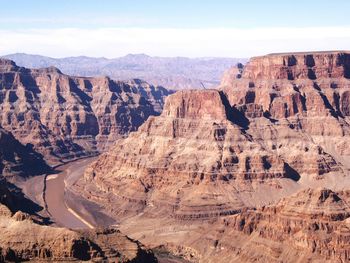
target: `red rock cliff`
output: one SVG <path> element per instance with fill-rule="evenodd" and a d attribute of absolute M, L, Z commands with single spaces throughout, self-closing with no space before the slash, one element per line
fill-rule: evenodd
<path fill-rule="evenodd" d="M 347 76 L 348 55 L 344 52 L 327 52 L 289 55 L 281 54 L 255 58 L 243 68 L 229 70 L 219 90 L 212 90 L 179 92 L 168 97 L 162 114 L 157 117 L 151 117 L 135 132 L 130 134 L 128 138 L 119 139 L 109 152 L 100 156 L 86 171 L 83 179 L 77 182 L 73 190 L 92 201 L 104 206 L 109 214 L 120 221 L 120 225 L 125 231 L 152 244 L 171 244 L 182 253 L 187 253 L 203 262 L 216 262 L 219 257 L 221 262 L 305 262 L 325 259 L 329 262 L 346 262 L 349 258 L 349 239 L 347 198 L 335 192 L 350 186 L 350 134 L 349 103 L 350 81 Z M 332 190 L 316 190 L 325 186 Z"/>
<path fill-rule="evenodd" d="M 350 78 L 350 53 L 343 51 L 345 52 L 323 52 L 305 53 L 283 54 L 272 54 L 260 57 L 254 57 L 248 62 L 243 71 L 242 78 L 257 79 L 287 79 L 291 80 L 300 79 L 340 78 Z"/>
<path fill-rule="evenodd" d="M 28 144 L 33 146 L 34 150 L 42 154 L 47 161 L 54 163 L 76 157 L 84 156 L 108 149 L 109 145 L 117 138 L 126 135 L 131 131 L 135 130 L 151 115 L 159 115 L 163 105 L 163 99 L 169 93 L 166 89 L 149 85 L 139 80 L 135 80 L 127 82 L 120 82 L 111 80 L 107 77 L 86 78 L 80 77 L 73 77 L 62 74 L 57 68 L 52 67 L 44 69 L 29 69 L 18 67 L 11 61 L 0 58 L 0 125 L 6 130 L 12 132 L 16 139 L 24 145 Z"/>

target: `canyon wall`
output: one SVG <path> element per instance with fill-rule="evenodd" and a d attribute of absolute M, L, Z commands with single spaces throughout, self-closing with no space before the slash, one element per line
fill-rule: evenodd
<path fill-rule="evenodd" d="M 23 177 L 33 176 L 47 172 L 51 170 L 44 160 L 43 156 L 34 151 L 30 146 L 25 146 L 15 139 L 12 134 L 0 128 L 0 174 L 6 177 L 18 176 Z"/>
<path fill-rule="evenodd" d="M 159 115 L 163 105 L 163 99 L 169 93 L 165 88 L 152 86 L 140 80 L 133 80 L 126 82 L 120 82 L 111 80 L 107 77 L 89 78 L 68 76 L 61 73 L 59 69 L 53 67 L 41 69 L 28 69 L 20 67 L 10 60 L 0 59 L 0 124 L 2 128 L 12 133 L 14 137 L 24 145 L 43 155 L 44 159 L 51 164 L 55 164 L 74 158 L 95 154 L 100 151 L 105 151 L 116 139 L 126 135 L 131 131 L 136 130 L 150 115 Z"/>
<path fill-rule="evenodd" d="M 261 120 L 261 117 L 269 118 L 274 127 L 278 129 L 283 126 L 289 127 L 308 137 L 307 141 L 312 141 L 324 151 L 331 155 L 337 163 L 341 163 L 346 171 L 350 170 L 349 132 L 350 114 L 349 110 L 350 98 L 350 83 L 349 79 L 350 61 L 350 54 L 345 52 L 321 52 L 317 53 L 275 54 L 253 58 L 246 66 L 240 74 L 233 74 L 229 71 L 222 81 L 221 88 L 227 95 L 231 105 L 235 106 L 243 114 L 248 117 L 253 125 Z M 300 140 L 296 140 L 288 149 L 285 155 L 292 162 L 298 162 L 297 156 L 293 156 L 293 148 L 300 147 Z M 262 138 L 265 144 L 270 143 L 267 147 L 278 149 L 280 145 L 272 144 L 265 131 Z M 304 145 L 306 152 L 301 159 L 311 157 L 307 145 Z"/>
<path fill-rule="evenodd" d="M 224 232 L 219 233 L 217 248 L 224 247 L 232 252 L 231 257 L 238 262 L 296 262 L 297 259 L 301 262 L 348 262 L 350 259 L 349 248 L 350 227 L 349 222 L 350 212 L 348 204 L 349 200 L 349 191 L 341 191 L 337 193 L 325 188 L 320 189 L 306 189 L 296 194 L 281 200 L 275 205 L 263 207 L 255 210 L 246 210 L 239 214 L 230 217 L 224 218 L 219 222 L 225 226 Z M 240 239 L 240 243 L 236 242 L 232 242 L 232 237 Z"/>
<path fill-rule="evenodd" d="M 272 242 L 283 241 L 287 245 L 292 244 L 288 237 L 280 237 L 272 222 L 280 216 L 273 210 L 262 210 L 264 206 L 280 207 L 279 201 L 299 192 L 301 200 L 309 194 L 304 189 L 311 189 L 310 195 L 319 196 L 315 189 L 326 187 L 338 192 L 350 187 L 349 161 L 350 125 L 349 101 L 350 83 L 348 72 L 350 63 L 348 52 L 321 52 L 317 53 L 275 54 L 254 58 L 244 67 L 232 68 L 227 72 L 218 90 L 192 91 L 181 91 L 167 97 L 162 115 L 149 118 L 136 132 L 132 132 L 128 138 L 119 138 L 109 152 L 100 156 L 86 171 L 84 177 L 74 185 L 72 190 L 105 207 L 105 211 L 119 220 L 122 231 L 150 245 L 157 246 L 165 245 L 192 261 L 213 262 L 219 258 L 228 262 L 245 262 L 255 261 L 260 256 L 254 252 L 262 243 L 267 249 L 264 259 L 271 258 L 271 263 L 290 258 L 292 263 L 304 258 L 319 259 L 326 255 L 329 262 L 345 262 L 350 252 L 348 247 L 334 246 L 332 242 L 343 242 L 342 236 L 334 236 L 335 240 L 329 242 L 317 233 L 313 236 L 302 227 L 302 236 L 294 242 L 304 242 L 300 253 L 292 245 L 287 251 L 278 247 Z M 267 220 L 272 226 L 260 237 L 260 227 L 252 226 L 249 234 L 244 233 L 244 224 L 231 217 L 249 221 L 251 216 L 257 219 L 257 225 L 263 226 Z M 310 212 L 319 226 L 324 221 L 332 224 L 333 216 L 320 216 L 316 208 Z M 345 212 L 338 220 L 340 229 L 350 215 Z M 300 233 L 295 222 L 289 222 L 290 233 Z M 232 249 L 218 246 L 223 239 Z M 326 209 L 336 209 L 340 203 L 334 202 Z M 252 241 L 246 247 L 242 246 L 248 239 Z M 234 221 L 225 227 L 225 220 Z M 229 235 L 220 235 L 226 231 L 231 231 Z M 329 195 L 321 191 L 320 195 Z"/>
<path fill-rule="evenodd" d="M 19 211 L 14 213 L 5 206 L 0 203 L 0 225 L 1 229 L 0 252 L 0 262 L 40 261 L 62 261 L 66 262 L 89 261 L 91 260 L 96 262 L 107 261 L 130 262 L 158 262 L 153 253 L 138 242 L 134 241 L 120 233 L 121 232 L 113 228 L 96 230 L 87 230 L 75 231 L 63 228 L 51 227 L 42 225 L 35 222 L 30 215 Z"/>

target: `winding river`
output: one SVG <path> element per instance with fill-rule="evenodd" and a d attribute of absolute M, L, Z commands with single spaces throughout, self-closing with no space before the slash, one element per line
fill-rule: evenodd
<path fill-rule="evenodd" d="M 58 168 L 61 172 L 47 176 L 46 179 L 45 202 L 49 213 L 53 219 L 58 225 L 74 229 L 81 228 L 93 228 L 93 225 L 88 222 L 79 211 L 75 211 L 68 207 L 65 201 L 65 189 L 68 184 L 72 184 L 80 178 L 83 174 L 86 167 L 97 158 L 93 157 L 91 158 L 83 159 L 79 160 L 63 165 Z"/>

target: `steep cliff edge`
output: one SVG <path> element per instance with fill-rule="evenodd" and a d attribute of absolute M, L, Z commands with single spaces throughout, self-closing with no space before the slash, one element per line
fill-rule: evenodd
<path fill-rule="evenodd" d="M 32 145 L 34 150 L 43 155 L 46 160 L 52 164 L 78 157 L 93 154 L 99 151 L 104 151 L 118 138 L 126 135 L 131 131 L 135 130 L 151 115 L 159 115 L 162 108 L 164 97 L 169 94 L 166 89 L 149 85 L 139 80 L 124 82 L 113 81 L 106 77 L 93 78 L 73 77 L 62 74 L 58 69 L 53 67 L 42 69 L 28 69 L 16 66 L 14 62 L 0 58 L 0 124 L 6 130 L 11 132 L 15 138 L 25 145 Z"/>
<path fill-rule="evenodd" d="M 250 121 L 252 126 L 261 121 L 262 117 L 270 119 L 270 126 L 278 128 L 288 126 L 306 136 L 326 152 L 331 155 L 335 161 L 343 165 L 346 171 L 350 169 L 350 153 L 349 149 L 350 119 L 349 107 L 350 103 L 350 52 L 320 52 L 318 53 L 274 54 L 261 57 L 252 58 L 250 62 L 242 69 L 240 74 L 233 74 L 234 69 L 227 72 L 222 81 L 221 88 L 227 95 L 231 105 L 237 107 Z M 293 155 L 293 149 L 301 144 L 299 139 L 294 141 L 284 156 L 291 163 L 300 161 Z M 271 142 L 271 137 L 266 137 L 267 132 L 261 137 L 270 148 L 281 146 Z M 300 155 L 301 159 L 310 157 L 310 151 Z M 301 166 L 297 171 L 302 171 Z M 306 144 L 305 150 L 309 149 Z"/>
<path fill-rule="evenodd" d="M 286 79 L 290 80 L 303 79 L 312 79 L 310 80 L 326 78 L 350 78 L 350 53 L 346 51 L 331 51 L 329 52 L 311 52 L 270 54 L 265 56 L 252 58 L 244 68 L 242 75 L 242 78 L 257 80 L 258 79 Z"/>
<path fill-rule="evenodd" d="M 350 124 L 348 111 L 350 86 L 347 70 L 349 64 L 347 52 L 323 52 L 325 53 L 277 54 L 254 58 L 244 67 L 234 68 L 228 71 L 219 90 L 191 91 L 181 91 L 167 97 L 162 115 L 149 118 L 137 131 L 130 134 L 128 138 L 118 139 L 109 152 L 100 156 L 86 171 L 84 177 L 74 185 L 72 190 L 104 206 L 106 211 L 120 222 L 121 229 L 126 233 L 150 245 L 165 245 L 191 261 L 214 262 L 218 257 L 230 259 L 226 262 L 250 262 L 270 258 L 272 263 L 289 257 L 295 261 L 302 260 L 301 256 L 317 260 L 326 254 L 330 261 L 346 259 L 349 254 L 349 247 L 340 248 L 332 253 L 333 245 L 321 237 L 306 231 L 303 240 L 308 243 L 300 250 L 290 245 L 286 250 L 276 245 L 273 240 L 282 240 L 271 226 L 267 231 L 272 239 L 260 243 L 259 230 L 246 235 L 233 226 L 232 235 L 221 235 L 226 232 L 225 219 L 243 217 L 247 212 L 254 213 L 263 206 L 278 206 L 280 200 L 298 192 L 311 188 L 328 187 L 334 192 L 350 188 L 349 163 Z M 332 221 L 333 216 L 319 215 L 319 210 L 336 209 L 345 210 L 345 203 L 332 202 L 309 211 L 318 223 Z M 324 253 L 312 248 L 309 242 L 323 243 Z M 290 233 L 298 233 L 296 224 L 290 223 Z M 265 225 L 263 219 L 257 215 L 257 222 Z M 310 68 L 315 73 L 307 75 Z M 341 218 L 349 217 L 346 212 Z M 222 240 L 226 246 L 220 246 Z"/>

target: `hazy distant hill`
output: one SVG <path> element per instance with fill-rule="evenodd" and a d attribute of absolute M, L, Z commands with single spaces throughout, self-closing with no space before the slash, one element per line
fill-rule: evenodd
<path fill-rule="evenodd" d="M 244 63 L 248 60 L 245 58 L 204 58 L 168 57 L 153 57 L 143 54 L 130 54 L 122 57 L 111 59 L 87 57 L 83 56 L 62 58 L 53 58 L 37 55 L 33 55 L 21 53 L 17 53 L 4 56 L 4 57 L 15 61 L 17 65 L 32 68 L 39 68 L 53 66 L 59 68 L 62 72 L 70 75 L 91 76 L 107 75 L 114 79 L 123 80 L 135 78 L 142 79 L 155 85 L 160 85 L 172 89 L 202 88 L 203 84 L 207 88 L 218 85 L 224 71 L 231 67 L 239 62 Z"/>

